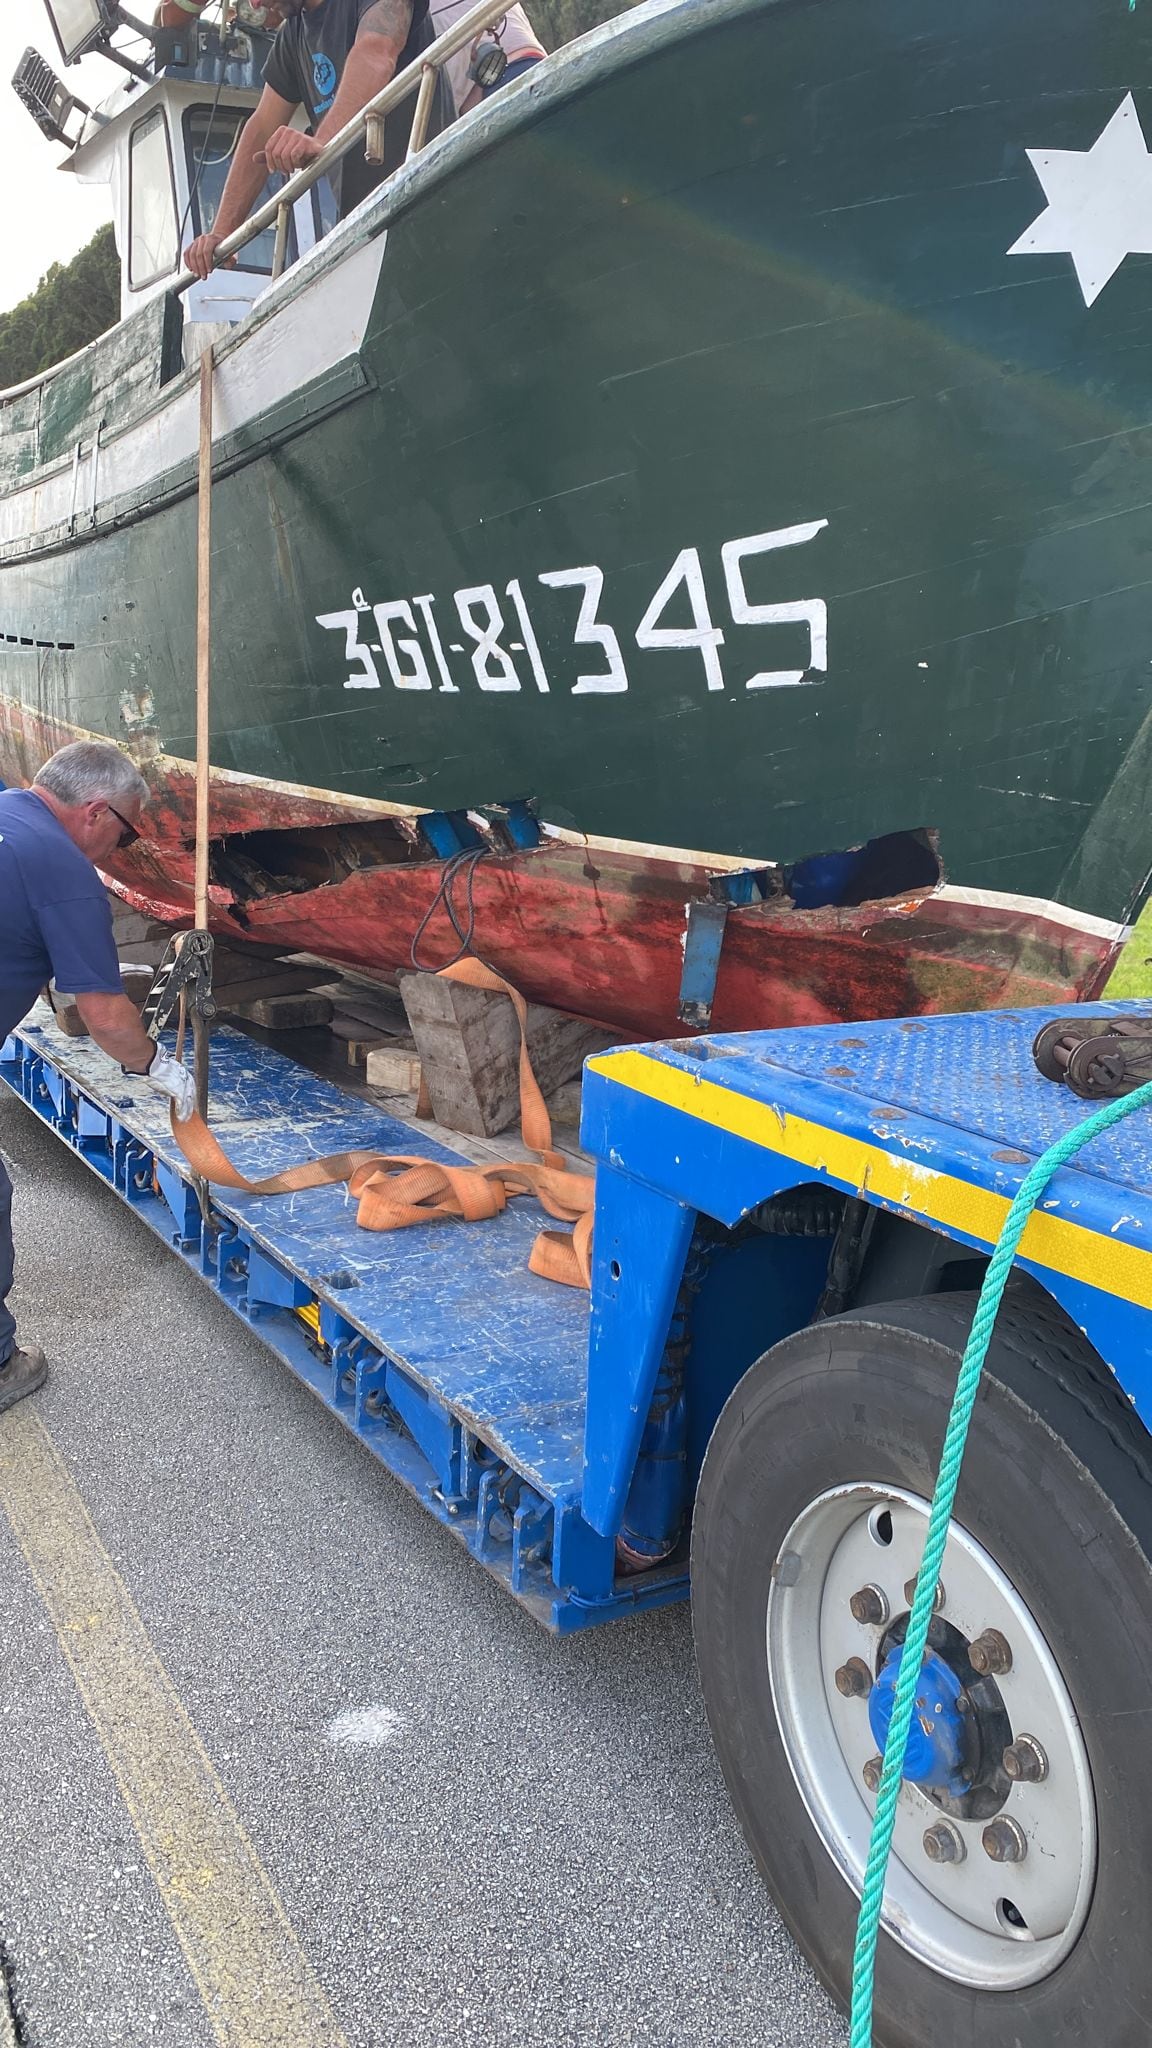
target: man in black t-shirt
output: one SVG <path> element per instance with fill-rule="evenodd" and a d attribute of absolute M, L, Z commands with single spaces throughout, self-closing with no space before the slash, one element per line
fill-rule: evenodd
<path fill-rule="evenodd" d="M 426 0 L 279 0 L 284 19 L 267 60 L 262 97 L 239 137 L 213 228 L 197 237 L 185 251 L 186 264 L 200 278 L 209 276 L 219 243 L 245 221 L 263 188 L 269 170 L 289 175 L 312 161 L 328 141 L 433 40 Z M 342 218 L 405 159 L 414 106 L 414 94 L 386 117 L 383 165 L 367 164 L 362 139 L 328 172 Z M 310 123 L 307 133 L 287 125 L 298 105 L 303 107 Z M 442 97 L 434 100 L 429 135 L 440 129 Z"/>

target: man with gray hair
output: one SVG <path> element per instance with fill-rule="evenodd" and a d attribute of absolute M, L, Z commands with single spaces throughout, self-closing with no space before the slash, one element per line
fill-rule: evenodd
<path fill-rule="evenodd" d="M 139 1074 L 174 1103 L 178 1117 L 186 1117 L 196 1105 L 192 1075 L 148 1037 L 136 1008 L 123 990 L 109 903 L 95 864 L 136 840 L 149 789 L 128 757 L 110 742 L 78 741 L 59 750 L 38 773 L 29 789 L 0 790 L 0 1043 L 12 1032 L 50 979 L 75 996 L 81 1018 L 95 1042 L 127 1072 Z M 17 1346 L 15 1321 L 6 1305 L 15 1266 L 11 1225 L 11 1182 L 0 1160 L 0 1411 L 43 1383 L 48 1365 L 39 1348 Z"/>

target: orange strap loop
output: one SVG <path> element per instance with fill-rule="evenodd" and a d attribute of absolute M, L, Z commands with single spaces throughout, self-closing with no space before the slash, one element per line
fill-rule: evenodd
<path fill-rule="evenodd" d="M 468 957 L 440 971 L 444 977 L 508 995 L 516 1012 L 521 1040 L 519 1071 L 521 1124 L 524 1143 L 540 1155 L 539 1163 L 509 1163 L 485 1167 L 447 1165 L 408 1155 L 388 1155 L 358 1149 L 299 1164 L 262 1179 L 250 1180 L 236 1169 L 203 1119 L 196 1113 L 181 1122 L 172 1114 L 172 1132 L 189 1166 L 198 1177 L 215 1185 L 257 1195 L 274 1195 L 345 1182 L 357 1203 L 357 1224 L 366 1230 L 389 1231 L 440 1220 L 482 1221 L 500 1214 L 514 1195 L 532 1194 L 555 1220 L 575 1225 L 571 1233 L 542 1230 L 533 1244 L 528 1267 L 538 1276 L 573 1286 L 589 1287 L 594 1185 L 592 1176 L 569 1171 L 564 1156 L 552 1149 L 551 1119 L 530 1060 L 526 1038 L 527 1004 L 520 992 L 480 961 Z"/>

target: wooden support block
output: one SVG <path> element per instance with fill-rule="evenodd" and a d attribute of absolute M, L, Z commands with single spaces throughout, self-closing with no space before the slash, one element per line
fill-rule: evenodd
<path fill-rule="evenodd" d="M 220 1011 L 232 1014 L 246 1015 L 251 1004 L 256 1001 L 314 993 L 317 977 L 310 970 L 284 968 L 275 973 L 242 980 L 220 983 L 213 974 L 213 991 Z"/>
<path fill-rule="evenodd" d="M 142 1009 L 151 987 L 154 972 L 149 966 L 121 959 L 121 974 L 124 991 L 130 998 L 138 1009 Z"/>
<path fill-rule="evenodd" d="M 388 1040 L 379 1034 L 362 1035 L 364 1027 L 358 1027 L 357 1034 L 346 1038 L 345 1042 L 349 1064 L 355 1066 L 365 1065 L 372 1053 L 387 1048 Z"/>
<path fill-rule="evenodd" d="M 580 1079 L 573 1079 L 555 1090 L 547 1099 L 547 1106 L 554 1126 L 579 1129 L 582 1101 L 582 1083 Z"/>
<path fill-rule="evenodd" d="M 170 927 L 138 911 L 115 892 L 106 888 L 106 895 L 112 917 L 114 934 L 118 947 L 171 937 Z"/>
<path fill-rule="evenodd" d="M 370 1086 L 392 1093 L 416 1093 L 420 1087 L 421 1069 L 419 1057 L 415 1051 L 399 1050 L 386 1046 L 371 1051 L 367 1054 L 365 1079 Z"/>
<path fill-rule="evenodd" d="M 323 983 L 324 992 L 330 996 L 339 1015 L 349 1018 L 364 1028 L 362 1035 L 366 1037 L 372 1034 L 407 1040 L 410 1034 L 399 993 L 392 991 L 373 992 L 343 981 Z"/>
<path fill-rule="evenodd" d="M 519 1121 L 519 1031 L 512 1005 L 504 995 L 415 972 L 402 978 L 401 991 L 437 1123 L 479 1137 L 493 1136 Z M 533 1066 L 545 1097 L 579 1072 L 585 1057 L 614 1043 L 611 1036 L 584 1020 L 544 1006 L 528 1005 L 527 1041 Z"/>
<path fill-rule="evenodd" d="M 327 998 L 305 992 L 262 996 L 241 1005 L 229 1005 L 231 1013 L 265 1029 L 274 1030 L 292 1030 L 328 1024 L 332 1016 L 332 1007 Z"/>
<path fill-rule="evenodd" d="M 70 1038 L 83 1039 L 90 1036 L 83 1022 L 73 994 L 57 990 L 53 981 L 51 992 L 51 1005 L 59 1028 Z M 151 986 L 152 971 L 150 967 L 121 960 L 122 987 L 138 1009 L 142 1007 Z"/>
<path fill-rule="evenodd" d="M 229 986 L 244 982 L 258 983 L 267 980 L 275 980 L 287 973 L 299 976 L 304 986 L 304 977 L 308 977 L 308 985 L 315 986 L 329 977 L 317 966 L 286 960 L 278 954 L 245 947 L 237 948 L 231 942 L 216 940 L 213 953 L 213 985 Z"/>

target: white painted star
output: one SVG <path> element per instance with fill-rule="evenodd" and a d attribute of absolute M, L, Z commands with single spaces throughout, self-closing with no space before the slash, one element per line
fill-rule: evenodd
<path fill-rule="evenodd" d="M 1069 252 L 1086 305 L 1091 305 L 1130 253 L 1152 253 L 1152 164 L 1133 98 L 1129 92 L 1089 151 L 1027 149 L 1026 153 L 1042 185 L 1049 205 L 1006 253 L 1010 255 Z"/>

